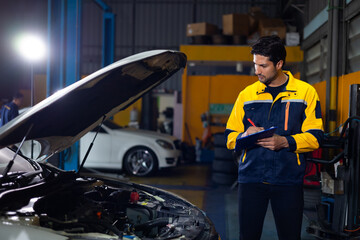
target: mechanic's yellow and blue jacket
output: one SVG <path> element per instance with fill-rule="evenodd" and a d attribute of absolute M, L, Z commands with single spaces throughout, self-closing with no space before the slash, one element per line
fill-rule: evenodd
<path fill-rule="evenodd" d="M 256 126 L 266 129 L 274 126 L 277 127 L 275 134 L 285 136 L 289 144 L 289 148 L 285 148 L 275 151 L 270 150 L 259 146 L 241 150 L 241 154 L 238 160 L 239 164 L 238 173 L 238 182 L 243 183 L 251 183 L 260 182 L 281 185 L 295 185 L 302 184 L 306 166 L 305 161 L 305 153 L 318 149 L 323 137 L 323 123 L 321 115 L 321 110 L 319 98 L 315 89 L 309 84 L 305 82 L 294 78 L 290 72 L 284 71 L 289 77 L 285 90 L 279 93 L 274 100 L 271 94 L 267 92 L 266 85 L 258 81 L 250 85 L 240 92 L 229 117 L 225 131 L 225 135 L 228 149 L 235 149 L 236 142 L 251 124 L 247 119 L 249 118 L 254 122 Z"/>

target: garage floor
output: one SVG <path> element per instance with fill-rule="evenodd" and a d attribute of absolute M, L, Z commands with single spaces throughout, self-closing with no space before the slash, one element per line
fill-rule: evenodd
<path fill-rule="evenodd" d="M 215 225 L 216 229 L 220 235 L 222 240 L 238 240 L 237 200 L 237 191 L 230 186 L 218 185 L 211 182 L 211 164 L 207 163 L 195 163 L 193 164 L 187 164 L 174 168 L 161 170 L 156 176 L 144 178 L 132 177 L 124 176 L 136 183 L 146 184 L 172 192 L 181 196 L 199 207 L 206 212 Z M 270 207 L 264 223 L 264 228 L 261 240 L 272 240 L 278 239 Z M 305 230 L 307 223 L 306 219 L 303 220 L 302 240 L 311 240 L 315 238 L 307 234 Z"/>

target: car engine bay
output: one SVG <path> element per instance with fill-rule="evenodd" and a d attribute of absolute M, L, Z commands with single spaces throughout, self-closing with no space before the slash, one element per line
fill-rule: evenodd
<path fill-rule="evenodd" d="M 212 224 L 201 210 L 179 197 L 153 187 L 111 180 L 80 176 L 73 172 L 60 172 L 50 174 L 36 184 L 13 189 L 13 187 L 4 191 L 4 186 L 10 185 L 2 183 L 2 191 L 0 195 L 1 221 L 10 224 L 18 224 L 45 228 L 72 239 L 92 239 L 96 236 L 96 239 L 206 239 L 217 238 L 217 234 L 210 231 Z M 8 178 L 13 182 L 14 178 Z"/>

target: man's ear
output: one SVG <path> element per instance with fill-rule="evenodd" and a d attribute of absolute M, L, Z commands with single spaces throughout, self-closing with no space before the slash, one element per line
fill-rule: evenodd
<path fill-rule="evenodd" d="M 276 69 L 278 70 L 282 69 L 284 61 L 283 63 L 283 60 L 279 60 L 276 65 Z"/>

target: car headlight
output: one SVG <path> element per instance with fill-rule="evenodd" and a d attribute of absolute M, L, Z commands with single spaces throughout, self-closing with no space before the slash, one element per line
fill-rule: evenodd
<path fill-rule="evenodd" d="M 174 149 L 174 148 L 172 144 L 166 141 L 162 140 L 156 140 L 157 143 L 162 147 L 166 149 L 172 149 L 170 150 Z"/>

